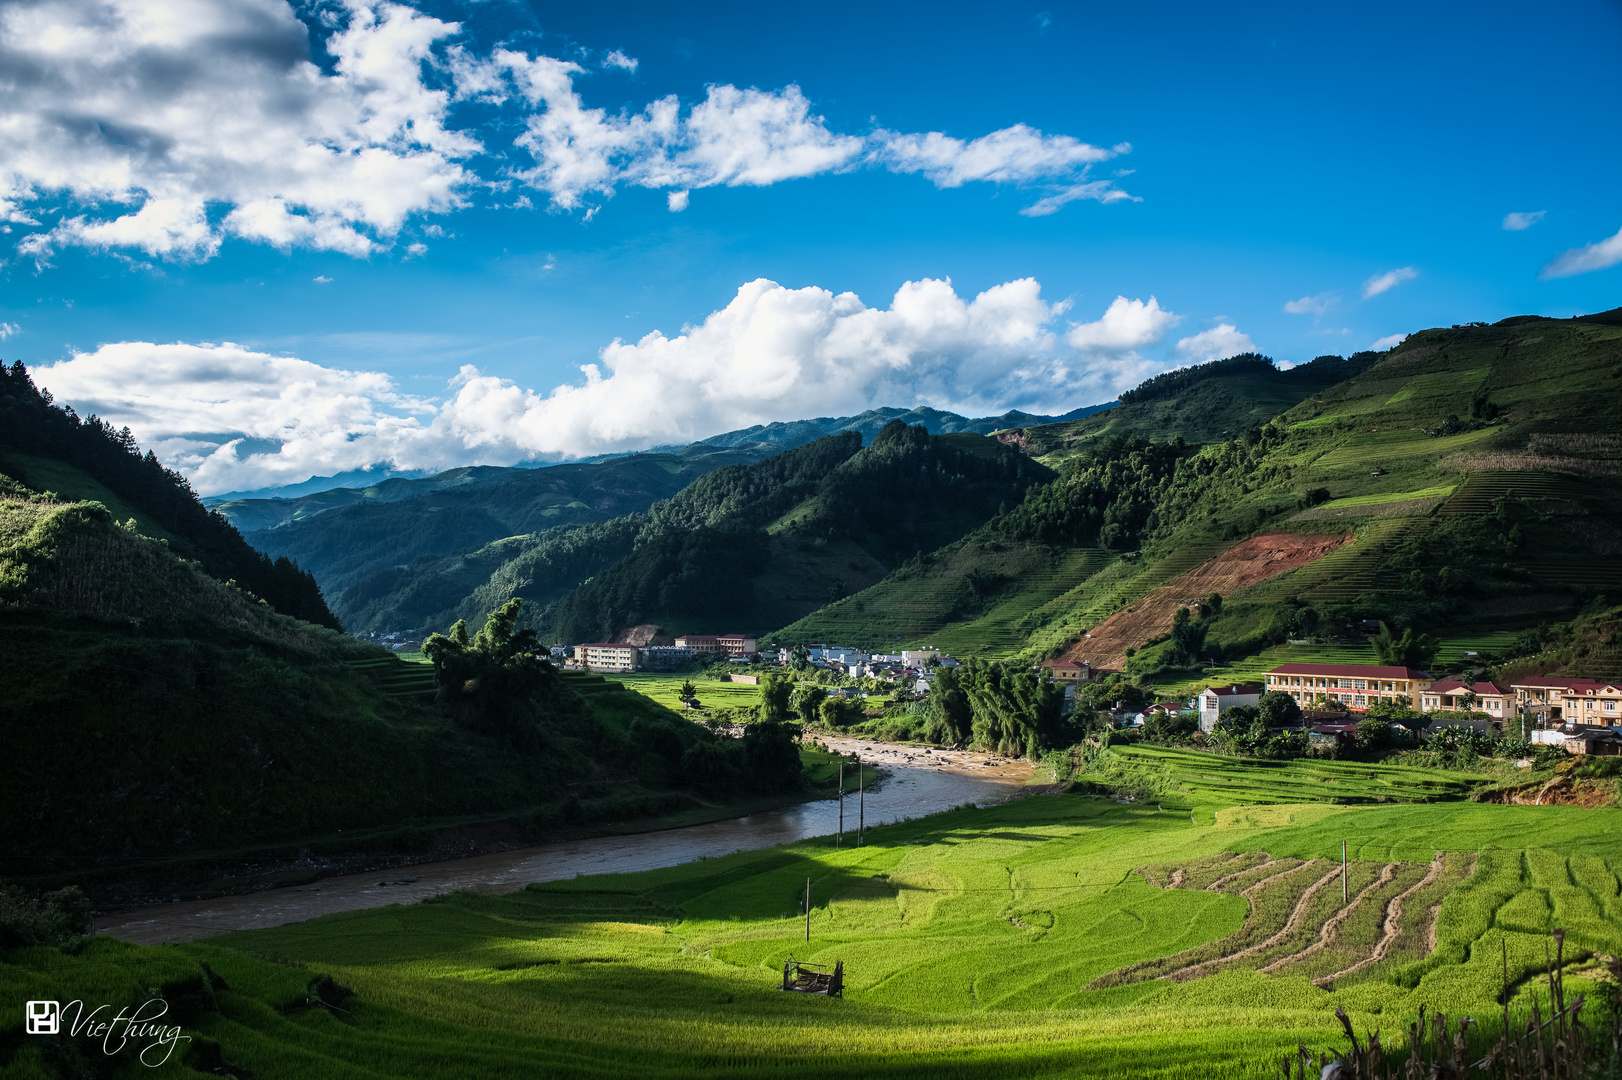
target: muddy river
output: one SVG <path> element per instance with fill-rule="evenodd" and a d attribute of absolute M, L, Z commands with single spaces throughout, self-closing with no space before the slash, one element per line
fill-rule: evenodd
<path fill-rule="evenodd" d="M 510 892 L 532 883 L 592 874 L 635 872 L 836 833 L 840 820 L 840 801 L 829 799 L 739 818 L 656 832 L 568 841 L 398 869 L 326 878 L 312 884 L 201 901 L 180 901 L 104 916 L 97 931 L 144 945 L 188 941 L 228 931 L 273 927 L 336 912 L 413 902 L 453 891 Z M 844 826 L 851 837 L 864 813 L 867 826 L 914 818 L 971 803 L 988 806 L 1018 793 L 1033 776 L 1030 763 L 965 752 L 921 750 L 851 739 L 828 739 L 829 747 L 884 768 L 889 774 L 860 801 L 854 792 L 844 798 Z"/>

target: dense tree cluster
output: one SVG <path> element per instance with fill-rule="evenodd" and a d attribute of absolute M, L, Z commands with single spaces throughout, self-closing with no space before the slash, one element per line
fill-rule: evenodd
<path fill-rule="evenodd" d="M 81 419 L 70 406 L 57 406 L 48 391 L 38 390 L 21 361 L 0 368 L 0 444 L 28 454 L 59 459 L 76 466 L 170 534 L 176 554 L 196 559 L 211 576 L 234 581 L 284 614 L 336 629 L 342 628 L 329 609 L 314 578 L 285 557 L 273 561 L 248 545 L 237 530 L 222 516 L 203 507 L 183 475 L 165 467 L 150 450 L 143 454 L 128 427 L 116 430 L 97 416 Z"/>
<path fill-rule="evenodd" d="M 670 499 L 654 504 L 638 527 L 633 551 L 554 604 L 540 622 L 555 640 L 590 640 L 607 636 L 628 625 L 682 621 L 712 626 L 755 622 L 756 591 L 752 580 L 771 567 L 774 548 L 766 527 L 782 521 L 784 538 L 813 549 L 837 539 L 852 544 L 883 565 L 893 566 L 957 539 L 1053 473 L 1016 451 L 978 436 L 930 436 L 925 429 L 893 420 L 864 449 L 856 432 L 825 438 L 750 466 L 730 466 L 707 474 Z"/>
<path fill-rule="evenodd" d="M 1035 758 L 1045 751 L 1073 743 L 1080 733 L 1061 714 L 1064 690 L 1042 674 L 1016 662 L 988 662 L 972 658 L 958 668 L 938 668 L 928 702 L 928 723 L 923 737 L 932 742 L 967 745 Z"/>

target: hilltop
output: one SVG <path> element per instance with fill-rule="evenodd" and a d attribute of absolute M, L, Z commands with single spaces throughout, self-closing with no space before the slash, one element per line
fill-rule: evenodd
<path fill-rule="evenodd" d="M 1028 486 L 1050 476 L 1049 470 L 979 434 L 933 435 L 894 419 L 864 448 L 856 431 L 822 439 L 748 468 L 718 470 L 649 512 L 625 556 L 556 602 L 539 618 L 546 634 L 560 641 L 602 639 L 637 624 L 657 624 L 670 633 L 699 632 L 719 624 L 751 629 L 778 624 L 878 580 L 897 566 L 960 536 L 1021 497 Z"/>
<path fill-rule="evenodd" d="M 1530 318 L 1422 331 L 1384 355 L 1319 360 L 1295 370 L 1348 376 L 1223 440 L 1197 445 L 1200 429 L 1138 431 L 1125 424 L 1133 415 L 1190 416 L 1194 403 L 1265 373 L 1254 361 L 1180 374 L 1096 418 L 1020 432 L 1021 445 L 1060 471 L 1056 480 L 1033 488 L 1021 505 L 876 584 L 777 632 L 784 640 L 904 641 L 992 655 L 1069 656 L 1106 664 L 1127 659 L 1139 677 L 1175 683 L 1198 675 L 1201 661 L 1280 656 L 1286 639 L 1323 634 L 1352 616 L 1475 636 L 1483 622 L 1509 636 L 1539 621 L 1569 617 L 1597 593 L 1622 587 L 1622 503 L 1622 427 L 1606 404 L 1618 389 L 1621 319 L 1608 314 L 1563 320 Z M 1221 613 L 1199 623 L 1199 642 L 1170 640 L 1172 615 L 1225 585 Z M 1253 537 L 1262 571 L 1240 570 L 1213 589 L 1211 561 Z M 1212 674 L 1222 680 L 1260 671 L 1247 661 Z M 1313 558 L 1269 558 L 1285 549 L 1313 552 Z"/>
<path fill-rule="evenodd" d="M 177 555 L 196 560 L 212 577 L 241 584 L 281 613 L 334 628 L 339 627 L 313 576 L 286 557 L 271 558 L 250 546 L 228 519 L 203 507 L 183 475 L 164 467 L 150 450 L 143 455 L 128 427 L 118 431 L 94 415 L 82 420 L 71 407 L 56 406 L 49 392 L 37 389 L 21 361 L 8 368 L 0 364 L 0 472 L 25 486 L 70 501 L 93 500 L 147 536 L 163 541 Z"/>
<path fill-rule="evenodd" d="M 330 860 L 388 861 L 492 837 L 511 844 L 555 830 L 661 814 L 705 817 L 799 796 L 799 772 L 770 755 L 792 745 L 773 725 L 756 741 L 726 739 L 615 683 L 557 672 L 534 657 L 536 643 L 497 618 L 478 635 L 453 633 L 444 676 L 324 626 L 287 616 L 235 581 L 219 580 L 200 560 L 180 556 L 183 535 L 149 536 L 128 504 L 66 498 L 0 472 L 0 641 L 11 673 L 0 706 L 6 749 L 0 772 L 0 874 L 43 884 L 70 881 L 107 891 L 190 888 L 213 876 L 216 890 L 248 886 L 268 874 L 313 874 Z M 33 454 L 31 474 L 84 479 L 71 463 Z"/>

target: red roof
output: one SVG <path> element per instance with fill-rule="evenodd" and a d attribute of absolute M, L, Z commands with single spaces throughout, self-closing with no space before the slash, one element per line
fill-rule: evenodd
<path fill-rule="evenodd" d="M 600 642 L 598 643 L 589 643 L 576 646 L 576 648 L 638 648 L 627 643 L 613 642 Z"/>
<path fill-rule="evenodd" d="M 1540 676 L 1535 676 L 1513 685 L 1517 687 L 1548 689 L 1560 689 L 1569 692 L 1581 693 L 1606 689 L 1616 689 L 1618 684 L 1586 679 Z"/>
<path fill-rule="evenodd" d="M 1082 665 L 1069 661 L 1060 660 L 1047 663 L 1045 666 L 1051 669 L 1073 669 L 1080 670 Z"/>
<path fill-rule="evenodd" d="M 1340 664 L 1305 664 L 1299 663 L 1282 665 L 1269 670 L 1266 674 L 1335 677 L 1355 677 L 1383 679 L 1422 680 L 1429 678 L 1424 672 L 1407 667 L 1372 665 Z"/>
<path fill-rule="evenodd" d="M 1476 682 L 1467 686 L 1459 680 L 1448 680 L 1434 684 L 1430 689 L 1431 692 L 1447 694 L 1468 690 L 1479 696 L 1504 696 L 1509 692 L 1489 681 Z"/>
<path fill-rule="evenodd" d="M 1262 688 L 1256 685 L 1248 684 L 1239 684 L 1226 687 L 1207 686 L 1207 691 L 1215 693 L 1218 697 L 1241 696 L 1259 696 L 1262 692 Z"/>

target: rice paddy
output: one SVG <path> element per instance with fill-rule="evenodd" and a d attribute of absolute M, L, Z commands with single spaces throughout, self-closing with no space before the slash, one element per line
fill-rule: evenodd
<path fill-rule="evenodd" d="M 995 808 L 958 811 L 871 830 L 867 847 L 836 849 L 827 838 L 636 874 L 576 878 L 502 895 L 465 894 L 170 947 L 142 949 L 101 938 L 76 958 L 41 949 L 16 953 L 0 971 L 12 998 L 139 999 L 158 986 L 185 1015 L 195 1066 L 277 1077 L 698 1076 L 1203 1077 L 1275 1075 L 1277 1056 L 1301 1041 L 1320 1049 L 1341 1044 L 1333 1009 L 1345 1006 L 1358 1026 L 1400 1027 L 1423 1005 L 1487 1019 L 1497 1014 L 1503 945 L 1516 1012 L 1529 1007 L 1549 928 L 1565 927 L 1578 989 L 1594 955 L 1622 952 L 1622 811 L 1445 802 L 1350 806 L 1313 802 L 1233 805 L 1315 782 L 1307 772 L 1240 763 L 1208 768 L 1162 753 L 1166 767 L 1205 777 L 1214 813 L 1072 795 L 1034 797 Z M 1422 770 L 1339 768 L 1323 773 L 1350 793 L 1433 795 L 1441 778 Z M 840 1000 L 777 991 L 788 955 L 819 964 L 843 960 L 847 990 Z M 37 1075 L 44 1049 L 8 1042 L 8 1075 Z M 356 993 L 328 1001 L 310 989 L 321 974 Z M 1350 852 L 1342 895 L 1341 844 Z M 801 903 L 810 880 L 809 925 Z"/>

